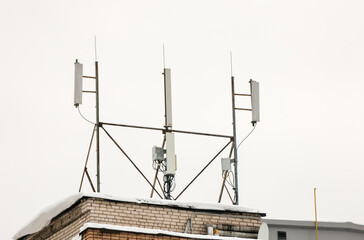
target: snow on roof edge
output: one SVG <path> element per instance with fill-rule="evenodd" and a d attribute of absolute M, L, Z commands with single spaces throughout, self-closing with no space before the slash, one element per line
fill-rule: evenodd
<path fill-rule="evenodd" d="M 85 197 L 96 198 L 115 201 L 122 202 L 127 202 L 143 204 L 162 205 L 166 206 L 200 210 L 227 211 L 250 213 L 255 213 L 260 215 L 265 216 L 265 213 L 260 212 L 256 210 L 233 205 L 202 203 L 186 202 L 166 200 L 145 199 L 141 198 L 135 198 L 119 197 L 105 194 L 95 193 L 77 193 L 66 198 L 53 204 L 46 208 L 42 211 L 27 224 L 23 227 L 14 235 L 13 239 L 16 240 L 27 235 L 35 233 L 41 230 L 50 223 L 52 219 L 61 213 L 69 208 L 74 204 L 81 199 Z"/>
<path fill-rule="evenodd" d="M 140 233 L 154 235 L 165 235 L 170 236 L 187 238 L 196 239 L 200 239 L 223 240 L 249 240 L 246 238 L 229 237 L 219 236 L 208 235 L 192 234 L 184 233 L 168 231 L 156 229 L 152 229 L 133 227 L 116 225 L 106 224 L 93 223 L 89 222 L 90 223 L 85 223 L 80 229 L 80 234 L 86 230 L 91 228 L 94 229 L 103 229 L 119 231 L 126 232 Z M 77 240 L 80 235 L 76 236 L 71 240 Z"/>
<path fill-rule="evenodd" d="M 43 210 L 37 215 L 27 224 L 18 231 L 13 237 L 14 240 L 16 240 L 20 238 L 30 234 L 35 233 L 41 230 L 51 222 L 51 220 L 62 212 L 70 207 L 79 200 L 83 197 L 83 193 L 79 193 L 70 196 L 47 207 Z"/>
<path fill-rule="evenodd" d="M 173 207 L 177 207 L 189 209 L 203 210 L 222 211 L 227 211 L 247 213 L 253 213 L 261 215 L 265 215 L 265 213 L 251 208 L 242 207 L 234 205 L 229 205 L 217 203 L 216 204 L 210 203 L 186 202 L 178 201 L 174 201 L 162 199 L 157 199 L 135 198 L 131 198 L 114 196 L 105 194 L 95 193 L 84 193 L 84 197 L 98 198 L 115 201 L 122 202 L 129 202 L 142 204 L 161 205 Z"/>

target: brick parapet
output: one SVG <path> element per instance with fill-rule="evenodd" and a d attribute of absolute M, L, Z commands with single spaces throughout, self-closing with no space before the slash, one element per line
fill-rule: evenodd
<path fill-rule="evenodd" d="M 207 211 L 192 209 L 185 209 L 169 206 L 131 203 L 127 202 L 119 202 L 100 199 L 90 198 L 86 201 L 90 202 L 91 208 L 91 222 L 102 223 L 126 226 L 155 229 L 178 232 L 184 232 L 188 221 L 190 218 L 192 221 L 192 233 L 197 234 L 207 234 L 207 225 L 222 226 L 228 226 L 249 227 L 258 230 L 261 224 L 261 218 L 260 214 L 235 212 Z"/>
<path fill-rule="evenodd" d="M 38 232 L 21 238 L 21 240 L 69 240 L 79 234 L 79 230 L 84 224 L 89 222 L 150 229 L 156 229 L 174 232 L 184 233 L 188 221 L 192 221 L 192 230 L 188 227 L 188 233 L 198 234 L 203 235 L 207 235 L 207 226 L 211 226 L 222 231 L 229 236 L 234 236 L 236 230 L 241 236 L 241 232 L 245 232 L 256 234 L 261 224 L 261 214 L 257 213 L 247 213 L 241 212 L 185 208 L 177 206 L 120 201 L 115 201 L 101 198 L 89 197 L 85 197 L 57 216 L 44 228 Z M 139 235 L 136 239 L 141 239 Z M 155 237 L 151 239 L 160 239 Z M 145 240 L 150 238 L 141 238 Z M 162 239 L 169 239 L 163 237 Z"/>
<path fill-rule="evenodd" d="M 138 233 L 122 231 L 118 231 L 102 229 L 91 229 L 93 228 L 85 230 L 82 234 L 82 240 L 126 240 L 124 239 L 131 240 L 204 240 L 200 238 L 183 237 L 179 236 L 173 236 L 161 234 L 156 235 L 154 234 L 142 233 Z"/>

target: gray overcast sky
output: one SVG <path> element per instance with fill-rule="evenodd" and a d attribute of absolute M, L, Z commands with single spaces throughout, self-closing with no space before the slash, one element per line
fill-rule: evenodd
<path fill-rule="evenodd" d="M 0 184 L 2 195 L 0 207 L 0 235 L 8 239 L 43 208 L 77 191 L 93 126 L 81 119 L 73 105 L 73 64 L 76 58 L 84 64 L 85 74 L 93 75 L 94 48 L 93 38 L 96 34 L 100 75 L 101 121 L 163 127 L 162 43 L 166 49 L 166 66 L 172 69 L 173 120 L 175 129 L 232 134 L 229 51 L 233 52 L 237 93 L 249 93 L 249 78 L 261 82 L 261 122 L 251 136 L 239 150 L 240 191 L 241 205 L 267 212 L 268 218 L 314 220 L 313 189 L 318 188 L 318 220 L 364 222 L 363 166 L 364 78 L 364 2 L 360 0 L 318 0 L 295 1 L 290 0 L 160 1 L 36 1 L 2 0 L 0 4 L 0 46 L 1 88 L 0 101 L 2 134 L 0 140 Z M 101 173 L 103 193 L 125 196 L 149 197 L 150 188 L 106 136 L 101 134 Z M 176 153 L 178 157 L 177 187 L 174 193 L 178 193 L 227 141 L 221 139 L 176 135 Z M 146 174 L 152 180 L 151 147 L 162 143 L 162 135 L 158 132 L 108 127 L 109 131 Z M 180 199 L 184 201 L 216 202 L 222 181 L 219 158 Z M 249 112 L 238 112 L 238 139 L 242 139 L 251 129 Z M 81 110 L 89 119 L 94 119 L 94 96 L 86 95 Z M 88 168 L 95 180 L 95 152 L 94 147 Z M 237 106 L 249 107 L 248 99 L 241 99 Z M 87 89 L 93 89 L 92 80 L 85 80 Z M 90 191 L 89 185 L 85 185 L 84 191 Z M 225 195 L 224 203 L 230 203 Z"/>

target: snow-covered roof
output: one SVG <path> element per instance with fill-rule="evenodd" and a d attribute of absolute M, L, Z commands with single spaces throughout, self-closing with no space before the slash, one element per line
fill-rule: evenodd
<path fill-rule="evenodd" d="M 51 222 L 51 220 L 62 212 L 70 207 L 81 198 L 83 194 L 82 193 L 73 195 L 46 208 L 42 211 L 35 217 L 26 225 L 23 227 L 14 235 L 13 239 L 18 239 L 22 237 L 30 234 L 35 233 L 41 230 Z"/>
<path fill-rule="evenodd" d="M 160 205 L 174 207 L 199 210 L 220 211 L 240 212 L 245 213 L 251 213 L 260 214 L 261 216 L 265 216 L 265 213 L 260 212 L 256 210 L 233 205 L 202 203 L 186 202 L 166 200 L 145 199 L 141 198 L 134 198 L 120 197 L 97 193 L 79 193 L 69 197 L 50 206 L 45 209 L 20 230 L 13 238 L 15 240 L 27 235 L 35 233 L 41 230 L 50 223 L 52 219 L 61 213 L 69 208 L 78 201 L 83 198 L 96 198 L 120 202 L 126 202 L 142 204 Z"/>
<path fill-rule="evenodd" d="M 190 202 L 174 201 L 162 199 L 140 198 L 131 198 L 115 196 L 97 193 L 84 193 L 82 197 L 87 197 L 104 199 L 113 201 L 122 202 L 126 202 L 142 204 L 159 205 L 174 207 L 189 209 L 203 210 L 218 211 L 228 211 L 232 212 L 251 213 L 259 214 L 263 216 L 265 213 L 259 211 L 251 208 L 248 208 L 235 205 L 219 204 L 220 203 L 213 204 L 215 203 L 206 203 Z"/>
<path fill-rule="evenodd" d="M 134 227 L 123 226 L 106 224 L 92 223 L 86 223 L 81 227 L 80 231 L 80 235 L 73 238 L 72 240 L 79 240 L 80 238 L 81 233 L 88 229 L 103 229 L 119 231 L 124 232 L 129 232 L 146 234 L 155 235 L 165 235 L 169 236 L 196 239 L 219 240 L 248 240 L 247 238 L 227 237 L 220 236 L 204 235 L 192 234 L 175 232 L 155 229 L 150 229 Z"/>
<path fill-rule="evenodd" d="M 315 222 L 313 221 L 306 221 L 292 220 L 270 219 L 261 219 L 269 225 L 267 226 L 285 227 L 306 228 L 315 228 Z M 344 229 L 348 231 L 357 231 L 364 232 L 364 225 L 357 224 L 350 222 L 327 222 L 319 221 L 318 223 L 318 227 L 322 229 Z"/>

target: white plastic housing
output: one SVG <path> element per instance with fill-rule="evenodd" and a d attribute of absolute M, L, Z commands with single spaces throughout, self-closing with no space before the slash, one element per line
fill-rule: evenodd
<path fill-rule="evenodd" d="M 174 134 L 169 132 L 167 132 L 166 135 L 166 171 L 163 173 L 166 175 L 175 175 L 176 167 L 175 151 Z"/>
<path fill-rule="evenodd" d="M 76 107 L 80 104 L 82 104 L 82 92 L 83 74 L 83 65 L 77 61 L 75 63 L 75 76 L 74 95 L 74 104 Z"/>
<path fill-rule="evenodd" d="M 251 97 L 252 116 L 252 122 L 253 124 L 260 121 L 260 113 L 259 94 L 259 82 L 258 82 L 251 80 L 250 79 Z"/>
<path fill-rule="evenodd" d="M 165 89 L 165 101 L 166 101 L 165 105 L 166 123 L 168 127 L 172 127 L 172 105 L 171 86 L 171 70 L 167 68 L 165 68 L 164 71 Z"/>
<path fill-rule="evenodd" d="M 221 158 L 221 161 L 222 171 L 230 171 L 231 169 L 231 159 L 229 158 Z"/>
<path fill-rule="evenodd" d="M 207 235 L 211 235 L 212 237 L 213 233 L 213 229 L 214 231 L 213 226 L 209 225 L 207 227 Z"/>

